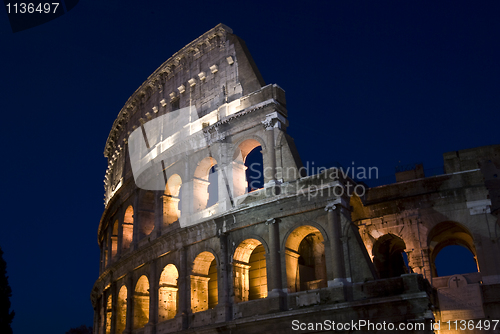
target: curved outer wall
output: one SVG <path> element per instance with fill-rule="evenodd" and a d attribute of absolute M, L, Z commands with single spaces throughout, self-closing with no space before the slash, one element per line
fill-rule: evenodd
<path fill-rule="evenodd" d="M 352 205 L 347 193 L 338 193 L 354 181 L 328 170 L 314 176 L 306 176 L 292 138 L 287 134 L 288 116 L 284 91 L 274 83 L 266 86 L 243 41 L 233 34 L 230 28 L 220 24 L 190 43 L 159 67 L 129 99 L 118 115 L 107 140 L 104 153 L 108 160 L 105 182 L 105 208 L 98 228 L 98 242 L 101 250 L 100 273 L 90 296 L 95 311 L 94 333 L 134 333 L 205 332 L 290 332 L 292 320 L 306 321 L 376 319 L 397 323 L 424 322 L 434 318 L 431 310 L 432 290 L 421 274 L 411 274 L 375 282 L 378 275 L 356 226 L 351 220 Z M 197 117 L 184 127 L 190 136 L 184 142 L 173 142 L 172 150 L 202 138 L 205 145 L 179 155 L 179 159 L 161 168 L 166 183 L 162 189 L 149 190 L 137 188 L 132 169 L 128 137 L 135 131 L 142 131 L 160 117 L 190 107 L 196 107 Z M 262 154 L 264 187 L 248 193 L 244 165 L 247 154 L 255 149 Z M 148 154 L 155 150 L 161 155 L 166 139 L 162 138 L 156 143 L 148 143 Z M 213 183 L 219 188 L 216 204 L 210 205 L 208 186 Z M 208 178 L 213 166 L 217 172 L 216 180 Z"/>

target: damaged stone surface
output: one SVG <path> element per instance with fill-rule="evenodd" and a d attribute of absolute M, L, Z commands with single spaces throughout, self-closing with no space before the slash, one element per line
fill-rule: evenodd
<path fill-rule="evenodd" d="M 498 256 L 485 256 L 499 253 L 495 232 L 498 223 L 499 187 L 495 176 L 498 170 L 498 146 L 445 154 L 446 175 L 424 178 L 420 172 L 407 173 L 399 183 L 368 189 L 362 199 L 342 191 L 357 183 L 332 169 L 307 177 L 292 138 L 287 134 L 288 120 L 285 92 L 276 84 L 265 84 L 244 42 L 222 23 L 194 40 L 159 67 L 129 99 L 115 121 L 105 146 L 108 167 L 105 177 L 105 209 L 98 227 L 98 242 L 101 250 L 100 273 L 90 296 L 95 311 L 94 333 L 235 333 L 293 333 L 293 322 L 308 323 L 373 321 L 400 324 L 425 324 L 424 328 L 404 331 L 408 333 L 431 333 L 430 321 L 441 318 L 437 289 L 444 287 L 433 266 L 437 252 L 451 241 L 469 247 L 477 258 L 480 273 L 463 276 L 488 296 L 483 297 L 485 317 L 499 318 L 500 264 Z M 172 149 L 185 146 L 199 137 L 206 138 L 206 146 L 179 155 L 178 160 L 161 168 L 166 181 L 162 191 L 137 188 L 130 162 L 129 137 L 132 132 L 165 115 L 195 105 L 198 119 L 189 124 L 193 135 L 182 142 L 174 142 Z M 252 150 L 262 155 L 263 187 L 250 190 L 245 163 Z M 409 264 L 404 268 L 392 252 L 408 254 Z M 218 200 L 213 203 L 210 188 L 214 184 Z M 361 327 L 357 332 L 374 332 Z"/>

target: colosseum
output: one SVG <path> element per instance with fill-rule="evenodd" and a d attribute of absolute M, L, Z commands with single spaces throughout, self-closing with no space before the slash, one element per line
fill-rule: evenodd
<path fill-rule="evenodd" d="M 362 333 L 400 331 L 407 333 L 460 333 L 463 320 L 470 332 L 482 333 L 477 324 L 494 332 L 500 332 L 500 295 L 499 216 L 500 198 L 500 145 L 444 153 L 444 173 L 426 178 L 422 166 L 418 165 L 396 173 L 396 183 L 370 188 L 339 168 L 322 169 L 312 174 L 304 168 L 293 140 L 287 133 L 288 117 L 285 91 L 275 84 L 265 84 L 244 42 L 225 25 L 219 24 L 180 50 L 159 67 L 132 95 L 118 114 L 106 142 L 104 154 L 108 161 L 105 177 L 104 210 L 98 228 L 98 243 L 101 251 L 100 274 L 91 292 L 95 334 L 210 333 L 264 333 L 321 332 Z M 449 245 L 464 246 L 474 257 L 477 267 L 475 272 L 439 277 L 435 264 L 436 254 Z"/>

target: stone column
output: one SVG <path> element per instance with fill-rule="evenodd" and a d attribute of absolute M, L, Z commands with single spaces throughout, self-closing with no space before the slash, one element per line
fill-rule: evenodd
<path fill-rule="evenodd" d="M 139 234 L 140 215 L 139 212 L 139 202 L 140 189 L 136 189 L 135 194 L 134 204 L 133 219 L 133 237 L 131 247 L 132 250 L 136 250 L 138 248 Z"/>
<path fill-rule="evenodd" d="M 341 239 L 342 236 L 341 229 L 340 206 L 341 200 L 337 199 L 332 202 L 328 203 L 324 210 L 327 211 L 328 227 L 328 232 L 330 236 L 330 244 L 332 263 L 333 281 L 328 281 L 328 286 L 336 286 L 346 284 L 344 265 L 343 245 Z"/>
<path fill-rule="evenodd" d="M 218 289 L 218 296 L 219 304 L 224 308 L 225 316 L 225 321 L 230 321 L 232 318 L 232 306 L 230 298 L 230 279 L 232 279 L 232 274 L 230 270 L 229 260 L 228 255 L 228 242 L 226 234 L 220 234 L 219 236 L 220 248 L 221 252 L 220 259 L 220 263 L 219 274 L 220 272 L 219 282 L 221 282 L 220 287 L 222 287 Z"/>
<path fill-rule="evenodd" d="M 269 126 L 267 127 L 266 128 L 266 136 L 267 142 L 269 146 L 267 150 L 268 155 L 268 159 L 270 163 L 269 169 L 271 170 L 270 182 L 276 183 L 276 162 L 275 145 L 274 136 L 275 136 L 274 132 L 274 128 L 273 126 Z"/>
<path fill-rule="evenodd" d="M 161 235 L 163 224 L 163 192 L 159 191 L 155 191 L 154 193 L 155 205 L 155 213 L 154 234 L 155 239 Z"/>
<path fill-rule="evenodd" d="M 123 245 L 123 213 L 120 209 L 121 215 L 122 220 L 119 220 L 118 227 L 117 253 L 116 257 L 118 260 L 121 256 Z"/>
<path fill-rule="evenodd" d="M 182 217 L 178 220 L 182 221 L 186 221 L 189 216 L 193 213 L 193 202 L 194 204 L 193 195 L 193 180 L 188 176 L 194 177 L 194 168 L 192 172 L 189 167 L 189 159 L 185 156 L 185 168 L 184 175 L 186 175 L 186 180 L 182 180 L 183 184 L 182 185 L 182 192 L 179 197 L 181 201 L 181 213 Z"/>
<path fill-rule="evenodd" d="M 107 247 L 107 253 L 106 268 L 107 266 L 108 268 L 112 261 L 112 228 L 113 228 L 112 224 L 109 224 L 107 230 L 107 243 L 106 241 Z"/>
<path fill-rule="evenodd" d="M 187 252 L 186 247 L 182 247 L 180 250 L 179 287 L 179 313 L 182 318 L 182 329 L 188 329 L 188 317 L 190 305 L 190 276 L 188 275 L 187 264 Z"/>
<path fill-rule="evenodd" d="M 126 320 L 126 324 L 125 329 L 123 333 L 126 334 L 131 334 L 133 329 L 133 322 L 134 314 L 133 310 L 134 302 L 134 292 L 133 279 L 132 274 L 128 274 L 128 277 L 126 278 L 127 296 Z"/>
<path fill-rule="evenodd" d="M 267 281 L 269 281 L 270 285 L 267 289 L 270 291 L 270 295 L 278 295 L 283 292 L 282 285 L 282 274 L 281 267 L 280 248 L 279 225 L 279 220 L 274 218 L 267 220 L 266 224 L 269 228 L 269 245 L 271 273 L 271 279 Z"/>
<path fill-rule="evenodd" d="M 111 324 L 110 329 L 111 329 L 110 333 L 116 333 L 116 313 L 117 307 L 116 309 L 117 301 L 117 286 L 116 282 L 111 283 L 110 291 L 112 300 L 111 313 L 112 311 L 111 318 Z"/>
<path fill-rule="evenodd" d="M 266 115 L 266 119 L 262 123 L 266 130 L 266 138 L 267 146 L 266 148 L 267 158 L 269 162 L 269 166 L 266 167 L 271 171 L 266 173 L 266 168 L 264 168 L 264 179 L 266 182 L 266 175 L 268 180 L 264 187 L 271 187 L 274 191 L 272 195 L 280 194 L 280 190 L 277 178 L 276 177 L 276 161 L 275 138 L 275 128 L 281 129 L 282 124 L 286 124 L 286 119 L 282 116 L 276 111 Z"/>
<path fill-rule="evenodd" d="M 150 267 L 150 277 L 149 284 L 150 282 L 149 297 L 150 297 L 149 304 L 149 321 L 145 328 L 147 328 L 146 333 L 155 333 L 156 327 L 158 320 L 158 307 L 159 303 L 158 299 L 159 291 L 159 278 L 157 274 L 157 263 L 156 259 L 149 263 Z"/>
<path fill-rule="evenodd" d="M 268 170 L 270 171 L 270 175 L 264 168 L 264 177 L 268 184 L 276 184 L 276 159 L 274 133 L 275 117 L 274 119 L 273 114 L 268 114 L 270 115 L 266 115 L 266 119 L 262 123 L 266 131 L 266 140 L 267 146 L 266 151 L 267 155 L 267 159 L 269 162 Z"/>
<path fill-rule="evenodd" d="M 94 311 L 93 328 L 93 334 L 99 334 L 99 308 L 98 304 L 94 307 Z"/>
<path fill-rule="evenodd" d="M 108 226 L 108 266 L 113 262 L 113 222 L 110 222 Z"/>
<path fill-rule="evenodd" d="M 100 332 L 104 334 L 106 333 L 106 329 L 107 323 L 106 325 L 107 317 L 107 300 L 105 291 L 103 291 L 101 297 L 101 317 L 102 315 L 101 322 L 101 327 Z"/>
<path fill-rule="evenodd" d="M 105 243 L 104 240 L 100 247 L 100 256 L 101 260 L 100 267 L 101 270 L 100 273 L 104 272 L 105 268 Z"/>

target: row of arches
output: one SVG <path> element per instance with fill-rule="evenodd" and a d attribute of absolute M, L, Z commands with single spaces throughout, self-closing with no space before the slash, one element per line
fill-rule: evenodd
<path fill-rule="evenodd" d="M 428 234 L 427 245 L 430 267 L 430 273 L 431 277 L 447 276 L 455 274 L 465 274 L 479 271 L 479 267 L 477 261 L 477 254 L 472 235 L 465 227 L 458 223 L 454 222 L 441 222 L 434 227 Z M 409 262 L 407 252 L 412 250 L 407 249 L 406 243 L 401 237 L 388 233 L 378 238 L 374 243 L 372 249 L 372 256 L 374 265 L 380 278 L 386 278 L 395 277 L 412 272 L 412 269 Z"/>
<path fill-rule="evenodd" d="M 115 306 L 116 333 L 122 333 L 127 327 L 127 321 L 132 321 L 131 328 L 136 329 L 144 327 L 149 321 L 151 302 L 151 279 L 157 279 L 157 300 L 157 322 L 162 322 L 175 317 L 179 311 L 179 278 L 179 272 L 176 265 L 170 263 L 163 268 L 159 277 L 150 278 L 148 274 L 142 274 L 132 286 L 123 283 L 118 287 L 117 300 L 113 301 L 111 295 L 107 296 L 106 319 L 106 334 L 111 330 L 113 302 Z M 323 233 L 318 228 L 308 225 L 296 227 L 288 236 L 285 246 L 286 279 L 289 292 L 296 292 L 326 287 L 327 283 L 324 238 Z M 259 237 L 244 239 L 235 249 L 231 257 L 233 299 L 234 303 L 244 302 L 268 297 L 268 264 L 268 248 Z M 192 314 L 215 308 L 219 303 L 221 275 L 219 260 L 212 251 L 202 251 L 192 260 L 189 281 L 185 289 L 190 288 L 190 308 Z M 132 307 L 132 318 L 127 320 L 127 307 Z M 129 294 L 128 289 L 133 289 L 132 300 L 128 302 Z"/>
<path fill-rule="evenodd" d="M 222 175 L 219 170 L 218 163 L 214 157 L 205 157 L 198 164 L 194 172 L 193 178 L 188 183 L 184 183 L 181 176 L 177 173 L 168 176 L 164 190 L 160 200 L 162 204 L 162 227 L 168 226 L 178 221 L 183 213 L 193 214 L 217 205 L 221 193 L 227 191 L 222 177 L 233 180 L 231 192 L 233 197 L 237 197 L 253 191 L 262 188 L 264 183 L 264 174 L 262 148 L 260 142 L 255 139 L 247 139 L 240 144 L 232 162 L 231 175 Z M 155 228 L 155 213 L 158 209 L 155 197 L 159 195 L 153 191 L 142 191 L 137 195 L 141 197 L 136 203 L 130 204 L 126 208 L 122 218 L 112 219 L 112 223 L 102 235 L 101 248 L 103 270 L 120 253 L 129 249 L 134 240 L 134 234 L 137 233 L 137 241 L 149 236 Z M 139 220 L 139 225 L 134 232 L 134 224 Z"/>
<path fill-rule="evenodd" d="M 179 276 L 177 269 L 173 264 L 169 264 L 162 271 L 159 281 L 158 296 L 158 317 L 160 322 L 168 319 L 172 319 L 177 313 L 178 295 L 177 281 Z M 133 311 L 132 328 L 136 329 L 144 327 L 149 321 L 150 309 L 150 283 L 147 275 L 142 275 L 137 281 L 133 293 Z M 116 310 L 116 333 L 123 333 L 127 325 L 128 290 L 126 285 L 122 285 L 117 295 Z M 108 296 L 106 322 L 106 334 L 111 333 L 112 309 L 112 295 Z"/>

